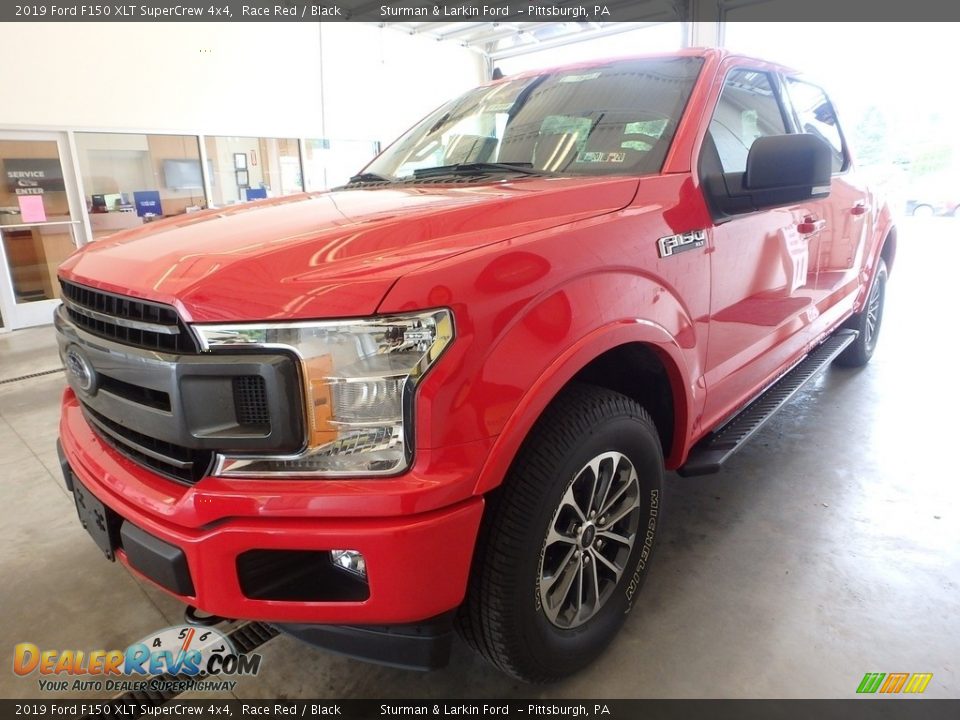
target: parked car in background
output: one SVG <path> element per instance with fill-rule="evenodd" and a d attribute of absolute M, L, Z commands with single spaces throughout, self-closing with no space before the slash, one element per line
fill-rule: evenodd
<path fill-rule="evenodd" d="M 921 217 L 948 216 L 960 217 L 960 202 L 954 201 L 934 201 L 927 198 L 920 200 L 907 200 L 905 208 L 906 215 Z"/>
<path fill-rule="evenodd" d="M 960 217 L 960 178 L 952 176 L 936 176 L 908 183 L 905 188 L 907 198 L 904 209 L 905 215 L 921 217 L 946 216 Z"/>

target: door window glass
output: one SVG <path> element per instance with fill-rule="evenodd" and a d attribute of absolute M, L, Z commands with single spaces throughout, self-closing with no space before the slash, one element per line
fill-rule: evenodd
<path fill-rule="evenodd" d="M 719 156 L 724 173 L 744 172 L 750 147 L 757 138 L 787 133 L 780 106 L 767 73 L 741 69 L 732 71 L 727 77 L 711 123 L 709 131 Z"/>
<path fill-rule="evenodd" d="M 836 115 L 831 102 L 822 89 L 809 83 L 791 78 L 787 78 L 787 86 L 789 97 L 797 114 L 802 132 L 818 136 L 829 144 L 833 152 L 833 172 L 842 171 L 845 164 L 845 157 L 842 137 Z"/>

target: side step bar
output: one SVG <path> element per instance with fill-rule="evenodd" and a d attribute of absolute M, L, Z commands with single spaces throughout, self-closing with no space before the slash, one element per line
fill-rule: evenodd
<path fill-rule="evenodd" d="M 684 477 L 709 474 L 718 472 L 722 463 L 743 446 L 750 438 L 810 380 L 814 377 L 855 340 L 858 334 L 856 330 L 841 330 L 833 334 L 723 426 L 705 437 L 692 448 L 686 463 L 676 471 Z"/>

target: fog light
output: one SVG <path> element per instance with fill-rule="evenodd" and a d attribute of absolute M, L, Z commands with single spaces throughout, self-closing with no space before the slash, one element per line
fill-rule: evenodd
<path fill-rule="evenodd" d="M 364 557 L 359 551 L 353 550 L 330 550 L 331 561 L 335 566 L 355 574 L 366 579 L 366 566 Z"/>

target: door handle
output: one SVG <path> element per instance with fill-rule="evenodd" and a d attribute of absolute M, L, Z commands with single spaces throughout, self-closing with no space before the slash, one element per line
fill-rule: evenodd
<path fill-rule="evenodd" d="M 826 225 L 826 221 L 812 216 L 806 216 L 802 222 L 797 225 L 798 232 L 802 235 L 811 235 L 820 232 Z"/>
<path fill-rule="evenodd" d="M 861 216 L 867 213 L 870 208 L 865 203 L 859 202 L 853 206 L 850 211 L 852 215 L 857 216 Z"/>

